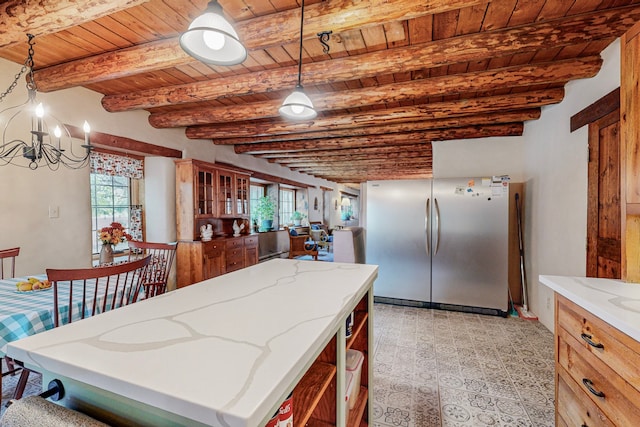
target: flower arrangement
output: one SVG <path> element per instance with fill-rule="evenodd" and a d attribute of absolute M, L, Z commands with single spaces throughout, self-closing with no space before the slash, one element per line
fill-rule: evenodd
<path fill-rule="evenodd" d="M 127 240 L 131 240 L 132 236 L 125 232 L 125 228 L 123 227 L 121 223 L 116 222 L 112 222 L 110 226 L 101 228 L 99 232 L 99 240 L 101 240 L 103 245 L 116 245 Z"/>

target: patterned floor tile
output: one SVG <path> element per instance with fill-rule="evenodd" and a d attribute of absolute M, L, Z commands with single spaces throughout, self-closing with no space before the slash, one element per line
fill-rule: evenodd
<path fill-rule="evenodd" d="M 553 335 L 538 323 L 515 318 L 504 318 L 466 313 L 376 304 L 374 318 L 377 344 L 374 359 L 374 426 L 443 427 L 507 426 L 512 427 L 551 427 L 554 423 L 554 386 Z"/>

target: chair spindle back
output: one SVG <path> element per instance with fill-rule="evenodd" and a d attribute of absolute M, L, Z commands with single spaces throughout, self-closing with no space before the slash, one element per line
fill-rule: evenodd
<path fill-rule="evenodd" d="M 47 275 L 53 286 L 54 310 L 54 327 L 69 323 L 124 306 L 139 301 L 142 290 L 142 280 L 152 257 L 148 256 L 139 260 L 110 266 L 81 269 L 46 269 Z"/>

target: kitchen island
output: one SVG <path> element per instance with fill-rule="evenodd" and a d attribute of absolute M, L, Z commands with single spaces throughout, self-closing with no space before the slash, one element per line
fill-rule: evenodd
<path fill-rule="evenodd" d="M 295 424 L 318 421 L 330 425 L 345 426 L 344 375 L 346 348 L 357 348 L 365 354 L 360 402 L 349 417 L 349 425 L 372 419 L 371 391 L 372 365 L 367 359 L 373 354 L 372 288 L 378 266 L 275 259 L 37 335 L 9 344 L 7 354 L 43 374 L 43 384 L 54 378 L 61 379 L 67 392 L 61 404 L 81 411 L 112 425 L 200 425 L 255 427 L 264 425 L 289 394 L 293 391 Z M 345 320 L 353 310 L 356 318 L 352 338 L 346 339 Z"/>
<path fill-rule="evenodd" d="M 555 291 L 555 354 L 556 426 L 568 425 L 640 425 L 640 284 L 626 283 L 618 280 L 595 278 L 552 276 L 540 276 L 540 282 Z"/>

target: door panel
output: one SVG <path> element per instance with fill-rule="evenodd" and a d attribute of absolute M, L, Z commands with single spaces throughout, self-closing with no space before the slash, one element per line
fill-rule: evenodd
<path fill-rule="evenodd" d="M 508 308 L 508 262 L 508 191 L 492 193 L 492 187 L 481 185 L 482 179 L 437 179 L 433 181 L 434 216 L 439 224 L 434 223 L 433 239 L 435 248 L 432 257 L 432 302 L 468 306 L 499 309 L 506 312 Z"/>
<path fill-rule="evenodd" d="M 404 180 L 402 181 L 372 181 L 367 183 L 366 263 L 379 265 L 379 275 L 374 284 L 374 296 L 430 302 L 430 262 L 426 246 L 426 209 L 431 184 L 429 180 Z"/>
<path fill-rule="evenodd" d="M 621 279 L 621 255 L 620 160 L 619 109 L 589 125 L 589 185 L 587 225 L 587 276 L 592 277 Z"/>

